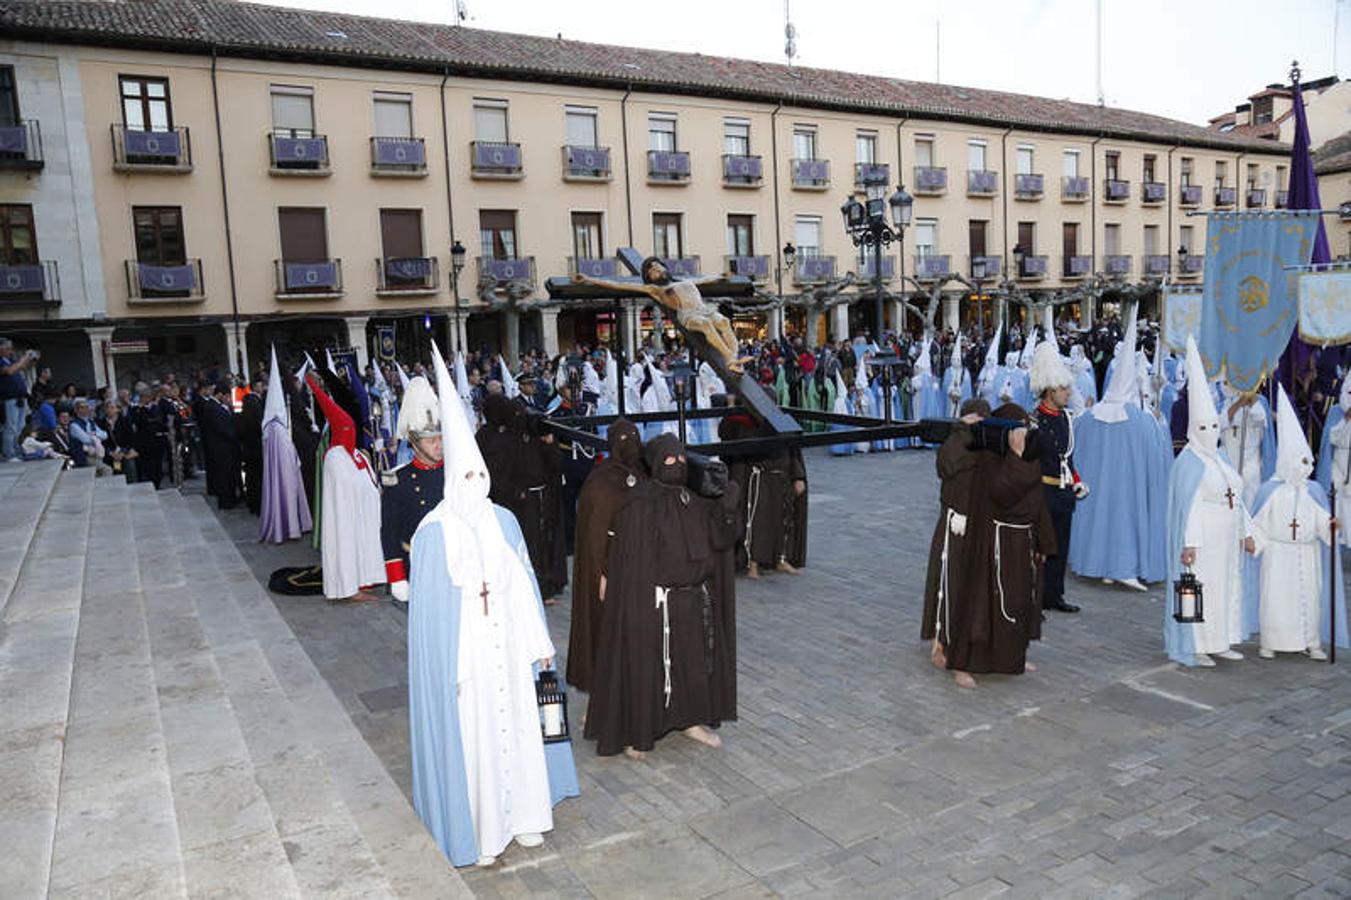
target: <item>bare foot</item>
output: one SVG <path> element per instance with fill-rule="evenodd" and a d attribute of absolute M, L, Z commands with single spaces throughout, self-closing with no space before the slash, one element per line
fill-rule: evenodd
<path fill-rule="evenodd" d="M 1035 672 L 1039 669 L 1036 665 L 1030 662 L 1025 662 L 1025 672 Z"/>
<path fill-rule="evenodd" d="M 691 739 L 713 748 L 718 748 L 722 746 L 722 742 L 719 736 L 702 726 L 697 725 L 686 729 L 682 733 Z"/>
<path fill-rule="evenodd" d="M 936 638 L 932 643 L 931 654 L 931 661 L 935 667 L 942 669 L 946 668 L 946 657 L 942 646 Z"/>
<path fill-rule="evenodd" d="M 361 603 L 378 601 L 382 599 L 368 592 L 363 589 L 346 598 L 330 601 L 336 604 L 347 605 L 352 605 Z"/>
<path fill-rule="evenodd" d="M 543 605 L 548 606 L 554 606 L 558 604 L 558 598 L 554 597 L 551 597 L 543 599 Z"/>
<path fill-rule="evenodd" d="M 625 756 L 634 761 L 642 761 L 646 759 L 646 753 L 638 750 L 630 746 L 624 748 L 623 752 Z"/>
<path fill-rule="evenodd" d="M 775 570 L 779 572 L 795 575 L 799 574 L 798 569 L 792 565 L 785 559 L 780 559 L 776 565 Z"/>
<path fill-rule="evenodd" d="M 974 689 L 976 686 L 976 681 L 969 673 L 962 671 L 956 671 L 954 674 L 954 680 L 958 687 L 968 689 Z"/>
<path fill-rule="evenodd" d="M 748 565 L 748 570 L 747 574 L 750 579 L 760 579 L 760 572 L 757 562 L 751 561 Z"/>

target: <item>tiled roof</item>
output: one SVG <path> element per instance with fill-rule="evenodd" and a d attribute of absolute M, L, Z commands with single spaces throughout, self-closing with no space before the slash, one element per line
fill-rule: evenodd
<path fill-rule="evenodd" d="M 1316 175 L 1324 175 L 1351 171 L 1351 130 L 1329 140 L 1313 151 L 1312 156 Z"/>
<path fill-rule="evenodd" d="M 157 48 L 170 52 L 203 53 L 213 46 L 223 55 L 276 58 L 442 72 L 468 76 L 592 85 L 732 98 L 807 107 L 937 119 L 1053 132 L 1163 142 L 1236 151 L 1283 152 L 1283 145 L 1242 135 L 1213 133 L 1206 128 L 1146 113 L 1002 92 L 736 59 L 587 43 L 458 27 L 267 6 L 228 0 L 0 0 L 0 35 L 74 43 Z"/>

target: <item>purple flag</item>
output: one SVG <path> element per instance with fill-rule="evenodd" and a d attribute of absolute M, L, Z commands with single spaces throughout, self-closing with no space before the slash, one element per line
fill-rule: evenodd
<path fill-rule="evenodd" d="M 1321 210 L 1317 179 L 1310 152 L 1310 141 L 1306 113 L 1300 85 L 1296 79 L 1293 84 L 1293 99 L 1295 123 L 1287 206 L 1289 210 Z M 1296 375 L 1308 372 L 1318 353 L 1313 346 L 1303 341 L 1296 328 L 1278 365 L 1276 377 L 1295 401 L 1297 410 L 1307 417 L 1309 411 L 1295 387 Z M 1317 265 L 1329 263 L 1331 259 L 1324 223 L 1319 216 L 1310 263 Z"/>

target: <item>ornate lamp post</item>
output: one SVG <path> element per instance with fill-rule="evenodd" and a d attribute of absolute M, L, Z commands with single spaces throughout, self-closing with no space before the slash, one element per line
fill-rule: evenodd
<path fill-rule="evenodd" d="M 791 242 L 785 244 L 781 252 L 781 259 L 776 267 L 777 294 L 779 298 L 780 336 L 782 336 L 783 326 L 785 320 L 784 291 L 783 280 L 785 271 L 791 271 L 793 265 L 796 258 L 796 249 Z"/>
<path fill-rule="evenodd" d="M 453 345 L 456 352 L 462 349 L 459 344 L 461 301 L 459 291 L 459 279 L 464 267 L 467 251 L 460 241 L 454 240 L 451 250 L 452 290 L 454 307 L 453 334 Z"/>
<path fill-rule="evenodd" d="M 983 283 L 987 277 L 987 257 L 981 256 L 972 260 L 971 271 L 972 279 L 976 286 L 978 324 L 983 331 L 985 327 L 984 311 L 985 307 L 985 294 L 983 288 Z M 993 309 L 990 315 L 993 321 Z"/>
<path fill-rule="evenodd" d="M 913 198 L 901 185 L 889 198 L 885 198 L 886 186 L 884 181 L 871 180 L 865 186 L 866 206 L 851 195 L 840 208 L 847 233 L 856 247 L 873 249 L 874 267 L 873 279 L 875 307 L 875 340 L 880 341 L 884 326 L 884 295 L 882 265 L 882 249 L 894 242 L 900 242 L 902 254 L 904 229 L 910 225 L 913 208 Z M 891 223 L 887 222 L 886 211 L 888 205 L 891 211 Z"/>

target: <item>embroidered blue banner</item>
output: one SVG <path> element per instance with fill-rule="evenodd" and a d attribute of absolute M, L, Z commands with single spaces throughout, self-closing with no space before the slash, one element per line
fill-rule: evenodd
<path fill-rule="evenodd" d="M 1230 383 L 1241 392 L 1255 392 L 1265 377 L 1273 371 L 1297 323 L 1297 266 L 1308 265 L 1319 218 L 1306 210 L 1275 213 L 1212 213 L 1208 216 L 1207 249 L 1204 280 L 1205 314 L 1201 320 L 1198 344 L 1208 374 L 1214 377 L 1224 370 Z"/>
<path fill-rule="evenodd" d="M 378 350 L 381 360 L 394 362 L 396 345 L 394 324 L 378 327 Z"/>
<path fill-rule="evenodd" d="M 1177 354 L 1185 354 L 1188 335 L 1199 336 L 1203 310 L 1203 293 L 1199 287 L 1193 287 L 1170 285 L 1165 288 L 1162 295 L 1164 332 L 1168 348 Z"/>
<path fill-rule="evenodd" d="M 1326 346 L 1351 343 L 1351 269 L 1303 272 L 1299 279 L 1299 329 L 1301 337 L 1308 343 Z"/>

